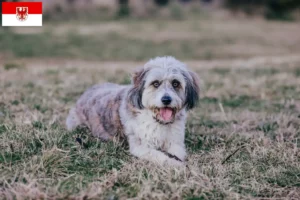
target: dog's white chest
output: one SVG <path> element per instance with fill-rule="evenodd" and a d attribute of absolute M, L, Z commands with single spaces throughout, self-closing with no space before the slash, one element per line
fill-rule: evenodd
<path fill-rule="evenodd" d="M 145 112 L 140 115 L 136 118 L 137 120 L 133 122 L 132 126 L 134 134 L 139 138 L 141 142 L 150 147 L 160 148 L 164 148 L 164 146 L 168 145 L 169 140 L 176 135 L 177 130 L 176 129 L 176 125 L 172 124 L 173 125 L 162 125 L 155 121 L 152 116 L 149 113 Z"/>
<path fill-rule="evenodd" d="M 167 128 L 155 122 L 153 123 L 154 122 L 143 121 L 140 126 L 137 127 L 136 133 L 141 140 L 144 141 L 147 145 L 148 146 L 160 147 L 163 145 L 167 138 L 167 133 L 169 132 Z"/>

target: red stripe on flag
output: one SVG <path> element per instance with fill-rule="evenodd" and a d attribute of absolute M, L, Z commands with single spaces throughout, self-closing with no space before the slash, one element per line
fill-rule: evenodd
<path fill-rule="evenodd" d="M 2 14 L 16 14 L 16 8 L 19 7 L 28 7 L 28 14 L 42 14 L 42 2 L 2 2 Z"/>

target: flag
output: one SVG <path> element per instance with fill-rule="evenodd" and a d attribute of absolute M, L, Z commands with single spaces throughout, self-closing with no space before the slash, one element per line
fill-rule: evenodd
<path fill-rule="evenodd" d="M 2 26 L 42 26 L 42 2 L 2 2 Z"/>

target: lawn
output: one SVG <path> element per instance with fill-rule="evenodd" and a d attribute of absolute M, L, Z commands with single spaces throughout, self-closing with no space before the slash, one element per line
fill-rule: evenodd
<path fill-rule="evenodd" d="M 83 24 L 74 22 L 50 24 L 41 28 L 20 28 L 0 31 L 0 199 L 128 199 L 226 199 L 279 198 L 300 199 L 300 193 L 300 91 L 300 28 L 298 22 L 269 22 L 258 19 L 236 19 L 220 17 L 194 19 L 179 21 L 170 20 L 144 21 L 131 20 Z M 108 81 L 123 84 L 130 84 L 130 74 L 134 68 L 141 65 L 153 56 L 172 55 L 186 62 L 190 68 L 200 76 L 202 84 L 201 100 L 197 108 L 190 113 L 186 129 L 186 144 L 188 151 L 187 168 L 176 169 L 157 166 L 130 156 L 127 145 L 114 142 L 104 143 L 90 136 L 88 130 L 66 131 L 64 123 L 68 112 L 82 92 L 91 85 Z"/>

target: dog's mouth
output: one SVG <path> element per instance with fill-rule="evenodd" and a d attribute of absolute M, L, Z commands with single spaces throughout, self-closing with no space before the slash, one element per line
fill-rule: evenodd
<path fill-rule="evenodd" d="M 161 108 L 155 108 L 154 111 L 155 117 L 154 117 L 156 121 L 162 124 L 166 124 L 173 123 L 175 118 L 176 110 L 176 108 L 167 107 L 163 107 Z"/>
<path fill-rule="evenodd" d="M 165 108 L 160 108 L 159 110 L 159 114 L 161 118 L 165 121 L 171 121 L 173 117 L 174 109 L 167 107 L 163 107 Z"/>

